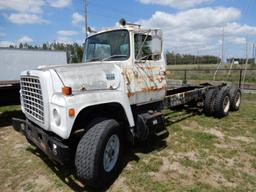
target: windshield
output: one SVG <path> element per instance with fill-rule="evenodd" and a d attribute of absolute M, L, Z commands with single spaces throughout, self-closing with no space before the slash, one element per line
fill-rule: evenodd
<path fill-rule="evenodd" d="M 101 61 L 120 61 L 129 59 L 130 53 L 129 32 L 126 30 L 117 30 L 115 31 L 107 32 L 96 35 L 90 37 L 86 40 L 85 45 L 83 60 L 84 62 Z"/>

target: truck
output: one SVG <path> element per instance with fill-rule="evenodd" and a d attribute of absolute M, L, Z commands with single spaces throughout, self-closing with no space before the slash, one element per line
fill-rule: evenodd
<path fill-rule="evenodd" d="M 99 188 L 109 185 L 117 176 L 120 171 L 125 149 L 135 143 L 142 144 L 152 139 L 164 139 L 170 135 L 165 125 L 163 109 L 195 103 L 205 111 L 206 115 L 222 118 L 228 115 L 229 111 L 238 111 L 241 101 L 241 92 L 239 88 L 223 84 L 213 85 L 206 83 L 198 85 L 185 85 L 169 90 L 166 86 L 166 61 L 163 48 L 163 36 L 160 29 L 144 29 L 138 25 L 127 23 L 123 18 L 120 22 L 120 27 L 103 30 L 90 35 L 85 41 L 83 63 L 74 65 L 45 67 L 35 70 L 27 70 L 21 73 L 20 80 L 21 85 L 20 94 L 22 111 L 25 115 L 26 119 L 13 118 L 13 127 L 25 135 L 28 141 L 45 153 L 48 157 L 64 166 L 70 164 L 74 165 L 77 178 L 88 186 Z"/>
<path fill-rule="evenodd" d="M 65 51 L 40 50 L 26 49 L 2 48 L 0 48 L 0 69 L 1 73 L 0 78 L 0 105 L 9 103 L 7 104 L 19 103 L 19 93 L 20 85 L 19 81 L 20 77 L 20 72 L 29 69 L 35 69 L 39 66 L 46 65 L 50 65 L 67 64 L 67 56 Z"/>

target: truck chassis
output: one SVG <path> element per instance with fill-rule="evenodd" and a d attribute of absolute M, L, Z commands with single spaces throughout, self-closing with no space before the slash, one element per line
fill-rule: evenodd
<path fill-rule="evenodd" d="M 190 85 L 185 85 L 179 88 L 172 89 L 166 91 L 166 95 L 164 100 L 159 102 L 151 111 L 149 108 L 142 110 L 143 106 L 136 106 L 136 110 L 134 110 L 134 114 L 137 114 L 137 124 L 136 122 L 137 129 L 131 128 L 128 134 L 127 140 L 134 142 L 135 140 L 144 141 L 151 137 L 166 138 L 169 134 L 165 127 L 164 116 L 161 110 L 164 107 L 170 108 L 184 105 L 193 102 L 202 104 L 198 106 L 203 107 L 206 115 L 213 115 L 219 118 L 226 116 L 228 113 L 229 109 L 234 110 L 239 110 L 241 93 L 240 89 L 222 84 L 218 86 L 214 86 L 206 83 L 204 84 L 194 86 Z M 42 151 L 51 159 L 65 165 L 74 163 L 76 149 L 77 141 L 75 145 L 69 140 L 63 140 L 56 135 L 45 131 L 29 120 L 24 120 L 13 118 L 13 125 L 14 129 L 24 134 L 28 141 L 28 142 L 37 147 Z M 99 183 L 89 183 L 89 185 L 100 187 Z M 228 103 L 225 103 L 226 96 L 228 99 Z M 103 187 L 107 183 L 101 183 Z M 82 171 L 81 175 L 85 175 Z M 78 171 L 78 177 L 82 178 L 80 177 Z M 147 104 L 143 105 L 147 107 Z M 114 178 L 114 175 L 110 176 Z"/>
<path fill-rule="evenodd" d="M 164 55 L 161 30 L 157 29 L 144 30 L 137 26 L 126 25 L 126 21 L 120 20 L 121 28 L 117 29 L 102 31 L 91 36 L 86 39 L 84 64 L 43 68 L 36 70 L 29 70 L 21 73 L 21 98 L 22 110 L 25 114 L 26 120 L 13 118 L 13 125 L 16 130 L 24 134 L 28 141 L 43 151 L 49 158 L 62 164 L 71 164 L 75 166 L 77 176 L 79 180 L 92 187 L 101 188 L 111 183 L 116 177 L 120 171 L 122 159 L 126 143 L 141 143 L 154 139 L 165 139 L 169 134 L 165 122 L 164 108 L 171 108 L 186 105 L 190 106 L 195 104 L 203 109 L 206 115 L 221 118 L 227 116 L 229 112 L 238 110 L 241 102 L 241 92 L 239 88 L 222 84 L 216 86 L 206 83 L 198 85 L 185 85 L 172 89 L 166 89 L 166 63 Z M 96 45 L 104 46 L 101 52 L 97 52 Z M 105 50 L 107 43 L 110 48 Z M 94 56 L 99 53 L 99 57 Z"/>
<path fill-rule="evenodd" d="M 72 159 L 70 155 L 71 152 L 69 144 L 65 142 L 53 134 L 51 134 L 43 130 L 31 121 L 13 118 L 13 127 L 18 131 L 25 135 L 29 142 L 38 147 L 52 159 L 60 163 L 64 164 L 69 163 Z M 207 83 L 199 85 L 185 85 L 178 88 L 172 89 L 167 90 L 165 98 L 163 101 L 160 101 L 162 107 L 169 108 L 173 108 L 178 106 L 182 106 L 189 103 L 193 102 L 197 103 L 198 102 L 202 104 L 206 105 L 205 100 L 208 90 L 222 90 L 220 89 L 232 90 L 232 87 L 228 87 L 224 84 L 216 86 Z M 155 117 L 163 115 L 158 108 L 155 112 L 154 110 L 149 112 L 150 114 Z M 163 139 L 169 135 L 161 130 L 164 134 Z M 143 113 L 137 109 L 137 114 Z M 157 132 L 155 136 L 161 136 Z M 141 106 L 143 107 L 145 105 L 146 107 L 147 103 Z M 148 111 L 143 110 L 146 114 Z M 221 116 L 225 116 L 228 114 L 224 114 Z M 147 136 L 146 138 L 141 140 L 147 140 Z M 56 145 L 51 145 L 54 143 Z"/>

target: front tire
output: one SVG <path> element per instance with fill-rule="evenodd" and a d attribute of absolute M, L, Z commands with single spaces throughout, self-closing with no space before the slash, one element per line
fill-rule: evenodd
<path fill-rule="evenodd" d="M 112 182 L 116 177 L 119 172 L 121 165 L 121 161 L 123 154 L 123 137 L 120 125 L 116 120 L 112 119 L 106 119 L 97 123 L 90 128 L 81 139 L 78 145 L 75 158 L 75 164 L 78 178 L 87 185 L 96 188 L 100 188 L 104 187 Z"/>

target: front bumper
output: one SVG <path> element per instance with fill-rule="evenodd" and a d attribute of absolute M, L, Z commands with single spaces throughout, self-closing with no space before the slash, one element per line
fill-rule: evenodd
<path fill-rule="evenodd" d="M 13 126 L 15 130 L 21 133 L 26 137 L 28 141 L 36 146 L 42 151 L 51 159 L 56 161 L 62 164 L 66 164 L 70 162 L 71 160 L 71 155 L 69 146 L 65 144 L 55 137 L 32 123 L 28 120 L 19 119 L 17 118 L 13 118 L 12 121 Z"/>

